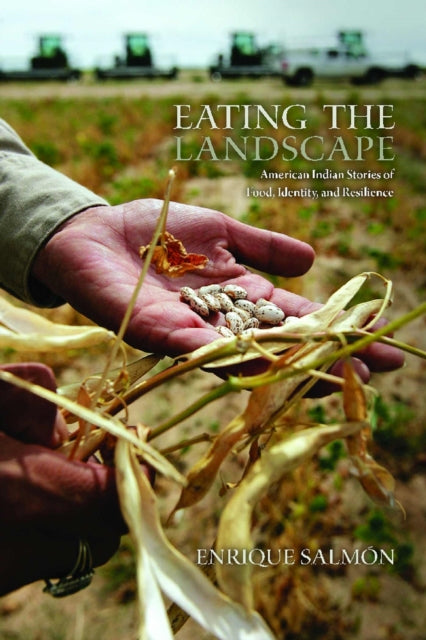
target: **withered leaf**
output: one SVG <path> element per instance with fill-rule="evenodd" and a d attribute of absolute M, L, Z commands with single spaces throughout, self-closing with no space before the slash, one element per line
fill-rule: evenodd
<path fill-rule="evenodd" d="M 116 450 L 117 485 L 122 511 L 135 545 L 137 564 L 137 571 L 141 640 L 154 640 L 173 637 L 171 632 L 161 596 L 161 591 L 185 611 L 201 626 L 219 640 L 228 640 L 233 637 L 242 640 L 274 640 L 272 633 L 260 615 L 253 609 L 248 610 L 232 600 L 213 585 L 204 573 L 170 543 L 161 524 L 157 499 L 146 477 L 141 471 L 135 452 L 123 439 L 118 439 Z"/>
<path fill-rule="evenodd" d="M 158 274 L 165 274 L 171 277 L 179 277 L 186 273 L 186 272 L 204 268 L 209 260 L 204 254 L 188 253 L 181 241 L 177 239 L 170 233 L 166 231 L 161 235 L 161 242 L 155 248 L 152 260 Z M 150 247 L 150 244 L 140 247 L 139 252 L 141 259 L 144 259 Z"/>

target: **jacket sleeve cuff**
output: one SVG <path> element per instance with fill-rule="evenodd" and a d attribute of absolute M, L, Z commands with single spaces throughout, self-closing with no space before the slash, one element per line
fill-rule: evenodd
<path fill-rule="evenodd" d="M 31 270 L 36 254 L 58 227 L 71 217 L 88 208 L 95 206 L 108 205 L 107 201 L 36 159 L 13 131 L 4 123 L 0 123 L 0 286 L 21 300 L 40 306 L 56 306 L 64 302 L 46 289 L 30 281 Z"/>

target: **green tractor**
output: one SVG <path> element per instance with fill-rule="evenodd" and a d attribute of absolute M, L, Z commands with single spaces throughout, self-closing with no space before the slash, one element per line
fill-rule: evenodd
<path fill-rule="evenodd" d="M 230 52 L 227 58 L 222 54 L 219 55 L 217 63 L 209 68 L 209 74 L 212 80 L 218 81 L 224 78 L 239 78 L 244 77 L 255 78 L 271 76 L 280 76 L 281 72 L 280 59 L 281 61 L 282 48 L 277 45 L 273 44 L 261 49 L 257 44 L 255 34 L 243 31 L 231 33 L 231 41 Z"/>
<path fill-rule="evenodd" d="M 31 58 L 31 69 L 62 69 L 68 67 L 68 57 L 62 45 L 62 39 L 58 36 L 51 35 L 47 36 L 41 36 L 39 39 L 39 49 L 36 55 Z"/>
<path fill-rule="evenodd" d="M 71 80 L 80 78 L 81 71 L 70 66 L 67 54 L 64 49 L 61 36 L 56 35 L 43 35 L 38 38 L 38 51 L 31 59 L 29 64 L 30 68 L 26 70 L 0 70 L 0 80 Z"/>
<path fill-rule="evenodd" d="M 165 70 L 154 65 L 152 53 L 148 35 L 145 33 L 129 33 L 124 36 L 125 53 L 124 57 L 116 56 L 114 66 L 110 68 L 95 68 L 95 74 L 98 79 L 120 79 L 143 78 L 161 78 L 172 79 L 177 77 L 178 73 L 178 69 L 174 66 Z"/>

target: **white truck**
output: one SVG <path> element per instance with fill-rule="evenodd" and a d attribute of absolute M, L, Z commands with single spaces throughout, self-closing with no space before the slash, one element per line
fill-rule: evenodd
<path fill-rule="evenodd" d="M 283 81 L 289 86 L 310 86 L 315 78 L 338 79 L 349 79 L 355 84 L 375 84 L 389 77 L 399 77 L 409 79 L 414 79 L 421 73 L 420 67 L 403 56 L 390 55 L 373 56 L 366 51 L 362 41 L 362 34 L 358 32 L 339 32 L 339 46 L 331 48 L 311 48 L 289 50 L 285 52 L 281 60 Z"/>

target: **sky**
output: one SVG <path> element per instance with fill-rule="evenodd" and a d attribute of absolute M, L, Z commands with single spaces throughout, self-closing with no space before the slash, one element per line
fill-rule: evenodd
<path fill-rule="evenodd" d="M 229 33 L 236 30 L 249 30 L 255 32 L 260 45 L 276 42 L 289 48 L 300 46 L 329 46 L 335 44 L 337 31 L 344 29 L 359 29 L 364 31 L 369 50 L 373 53 L 409 54 L 414 61 L 426 64 L 426 41 L 425 37 L 426 15 L 424 0 L 161 0 L 152 3 L 145 0 L 9 0 L 0 11 L 0 67 L 25 65 L 30 56 L 34 54 L 37 35 L 43 33 L 58 33 L 63 35 L 66 48 L 76 66 L 88 67 L 112 63 L 113 55 L 122 53 L 122 35 L 129 31 L 144 31 L 149 33 L 156 63 L 162 65 L 175 64 L 181 67 L 205 67 L 214 62 L 218 53 L 229 51 Z"/>

